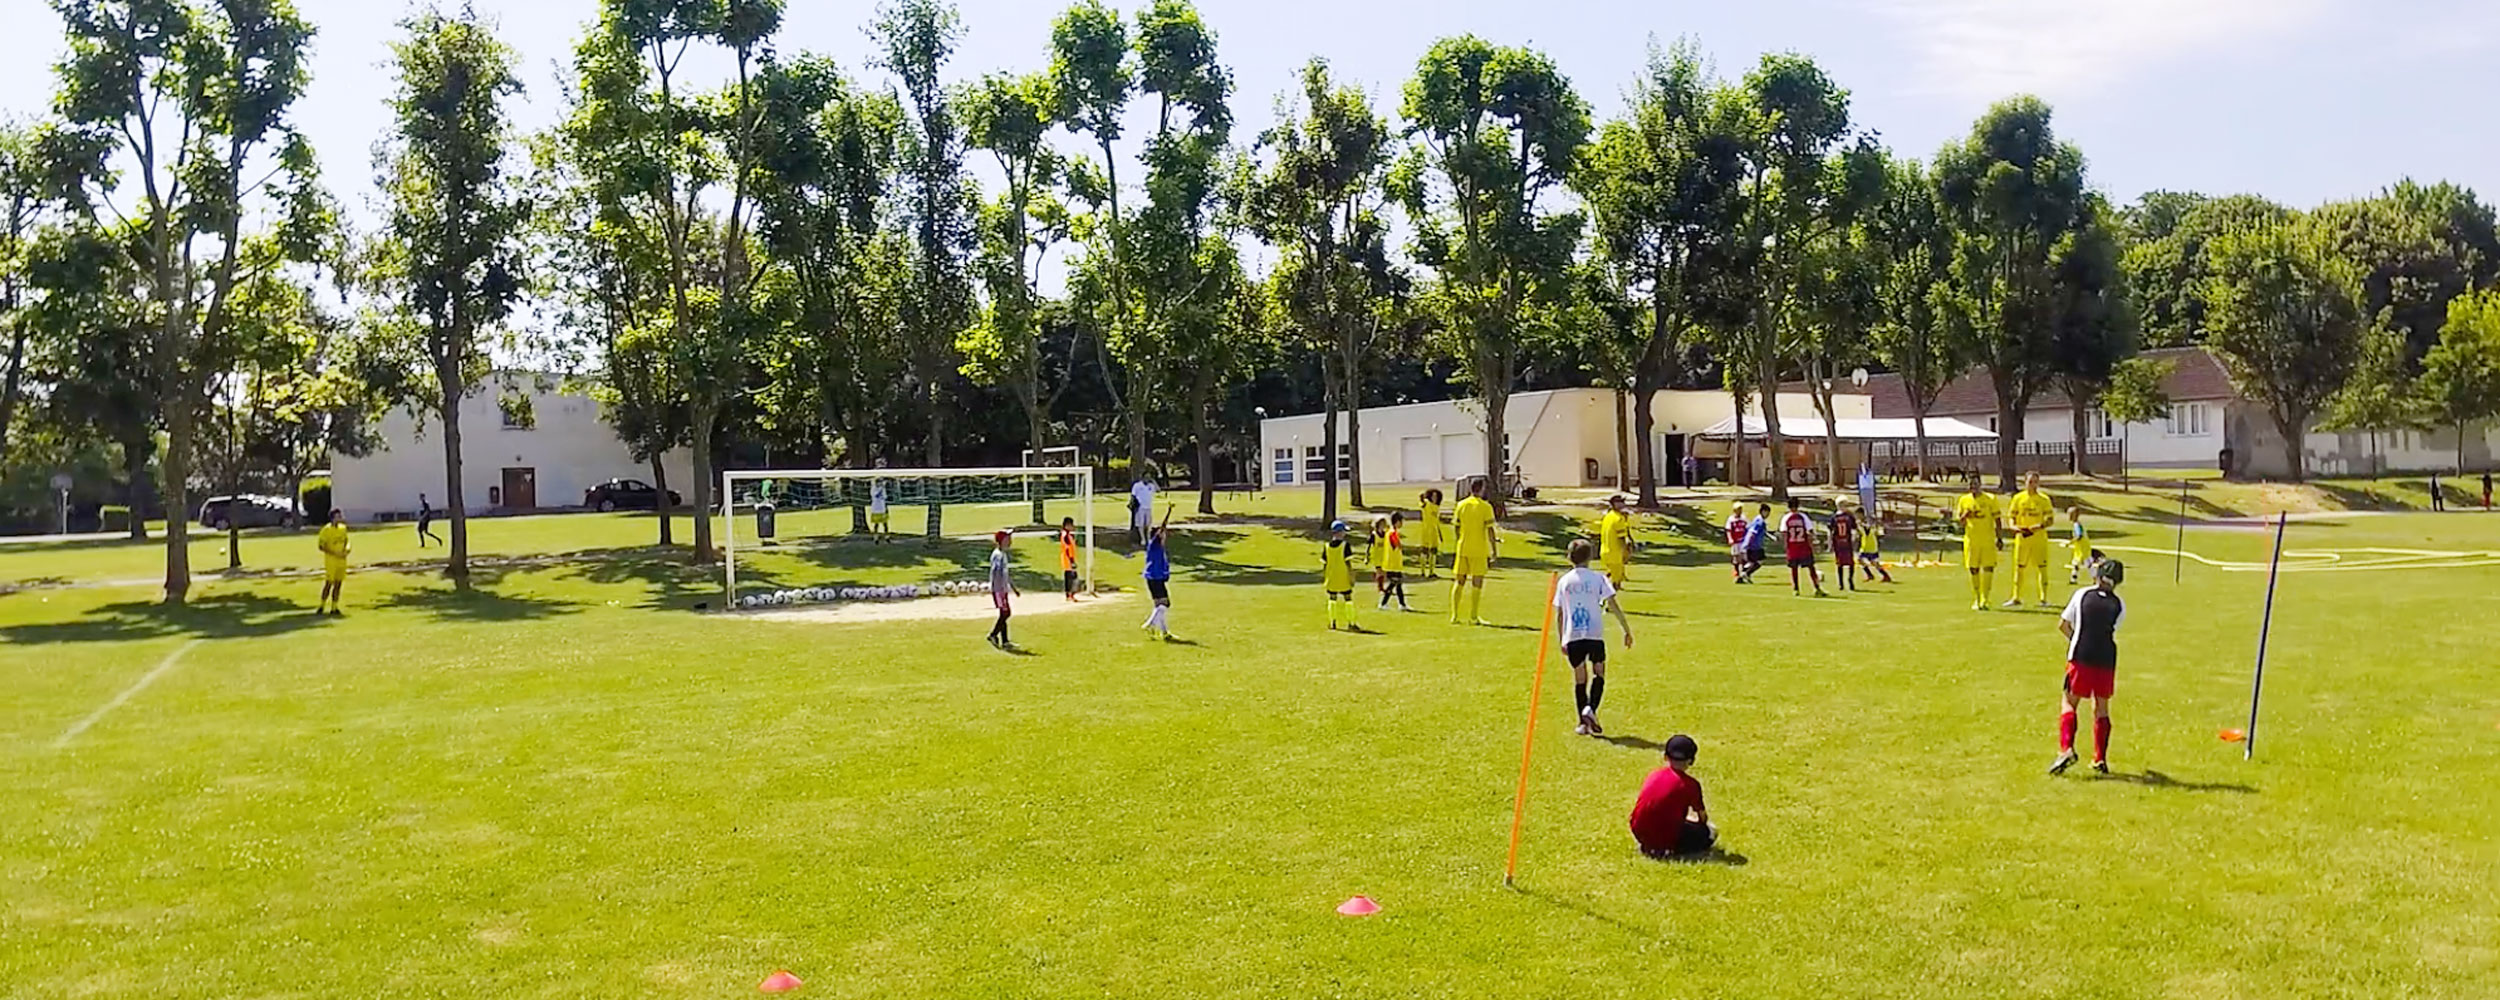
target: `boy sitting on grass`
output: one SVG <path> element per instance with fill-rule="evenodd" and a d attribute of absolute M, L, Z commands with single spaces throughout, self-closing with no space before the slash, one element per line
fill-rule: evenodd
<path fill-rule="evenodd" d="M 1646 779 L 1630 815 L 1629 826 L 1643 855 L 1656 859 L 1697 856 L 1710 850 L 1716 843 L 1715 829 L 1710 826 L 1700 782 L 1688 772 L 1697 754 L 1697 744 L 1689 735 L 1677 734 L 1666 741 L 1663 753 L 1665 764 Z"/>

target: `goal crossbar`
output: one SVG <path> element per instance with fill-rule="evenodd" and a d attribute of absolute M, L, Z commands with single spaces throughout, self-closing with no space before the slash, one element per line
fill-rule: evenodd
<path fill-rule="evenodd" d="M 1093 470 L 1086 465 L 1068 466 L 1026 466 L 955 468 L 794 469 L 723 471 L 720 514 L 723 519 L 725 609 L 738 607 L 737 550 L 739 511 L 757 506 L 751 499 L 742 504 L 738 485 L 744 483 L 864 480 L 986 479 L 1019 481 L 1023 486 L 1021 502 L 1040 502 L 1031 500 L 1031 482 L 1036 479 L 1071 480 L 1083 546 L 1079 569 L 1082 584 L 1088 593 L 1095 590 L 1095 520 L 1093 508 Z"/>

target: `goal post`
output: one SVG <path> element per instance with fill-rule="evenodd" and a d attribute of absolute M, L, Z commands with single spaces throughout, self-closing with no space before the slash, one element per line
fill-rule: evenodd
<path fill-rule="evenodd" d="M 728 471 L 721 476 L 725 606 L 739 607 L 742 569 L 747 571 L 746 587 L 811 588 L 845 576 L 844 559 L 823 554 L 824 546 L 895 544 L 940 545 L 954 543 L 985 545 L 997 530 L 1054 530 L 1062 518 L 1073 519 L 1079 532 L 1078 574 L 1088 593 L 1095 587 L 1094 474 L 1090 467 L 1021 466 L 985 468 L 775 469 Z M 1055 549 L 1047 564 L 1057 567 Z"/>

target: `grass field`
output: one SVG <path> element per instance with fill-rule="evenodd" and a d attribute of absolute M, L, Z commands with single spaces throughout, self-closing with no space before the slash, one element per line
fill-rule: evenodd
<path fill-rule="evenodd" d="M 461 598 L 425 572 L 358 572 L 341 620 L 308 615 L 317 581 L 287 576 L 208 579 L 178 613 L 151 604 L 156 549 L 109 543 L 0 549 L 0 580 L 49 582 L 0 596 L 0 997 L 732 997 L 781 967 L 808 979 L 804 997 L 2489 997 L 2500 991 L 2500 565 L 2500 515 L 2350 514 L 2293 522 L 2287 546 L 2306 561 L 2281 579 L 2256 761 L 2214 734 L 2243 724 L 2263 591 L 2269 532 L 2234 525 L 2191 528 L 2180 583 L 2167 557 L 2177 496 L 2093 490 L 2096 533 L 2133 564 L 2111 776 L 2047 777 L 2062 647 L 2048 613 L 1971 613 L 1952 570 L 1906 570 L 1899 585 L 1822 601 L 1732 584 L 1701 526 L 1726 516 L 1721 504 L 1656 523 L 1628 600 L 1639 642 L 1617 653 L 1604 741 L 1570 735 L 1568 671 L 1548 676 L 1518 889 L 1499 885 L 1546 574 L 1582 515 L 1523 513 L 1485 603 L 1500 629 L 1445 625 L 1446 589 L 1417 582 L 1418 615 L 1363 612 L 1369 636 L 1325 630 L 1309 493 L 1243 500 L 1177 534 L 1175 646 L 1144 638 L 1136 599 L 1019 622 L 1023 657 L 987 649 L 981 622 L 800 625 L 686 610 L 719 590 L 675 553 L 648 548 L 649 518 L 596 515 L 480 522 L 481 593 Z M 1622 819 L 1662 740 L 1690 732 L 1728 855 L 1709 863 L 1651 863 L 1630 850 Z M 979 543 L 793 546 L 752 563 L 766 583 L 900 582 L 968 577 Z M 2191 497 L 2198 517 L 2261 512 L 2287 495 L 2203 482 Z M 248 540 L 255 570 L 309 566 L 308 535 Z M 360 561 L 415 559 L 402 528 L 358 534 Z M 1019 546 L 1028 603 L 1049 597 L 1044 544 Z M 1365 920 L 1331 912 L 1357 892 L 1385 907 Z M 1128 583 L 1137 566 L 1111 547 L 1104 579 Z M 2333 490 L 2294 498 L 2305 510 L 2342 503 Z"/>

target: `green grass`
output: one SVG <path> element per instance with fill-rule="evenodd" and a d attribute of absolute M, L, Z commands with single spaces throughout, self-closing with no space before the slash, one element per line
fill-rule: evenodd
<path fill-rule="evenodd" d="M 157 609 L 144 586 L 44 587 L 0 599 L 0 996 L 743 996 L 776 967 L 808 979 L 805 996 L 2486 997 L 2500 975 L 2500 688 L 2489 671 L 2500 567 L 2284 574 L 2255 763 L 2214 734 L 2242 724 L 2265 576 L 2134 555 L 2112 777 L 2046 778 L 2062 645 L 2047 614 L 1971 614 L 1950 570 L 1907 570 L 1900 586 L 1822 601 L 1732 585 L 1697 527 L 1642 552 L 1630 604 L 1640 643 L 1617 654 L 1604 742 L 1570 735 L 1568 671 L 1549 669 L 1518 890 L 1499 886 L 1546 570 L 1577 518 L 1524 515 L 1485 605 L 1508 629 L 1457 629 L 1428 614 L 1363 614 L 1377 636 L 1324 630 L 1307 493 L 1287 492 L 1179 536 L 1175 623 L 1191 646 L 1145 641 L 1135 599 L 1019 622 L 1022 658 L 981 645 L 982 621 L 808 626 L 685 612 L 718 588 L 649 541 L 649 518 L 591 516 L 478 522 L 480 552 L 580 554 L 489 569 L 466 599 L 423 572 L 354 575 L 346 619 L 310 618 L 311 579 L 207 578 L 185 611 Z M 1631 852 L 1622 824 L 1633 791 L 1672 732 L 1691 732 L 1732 863 L 1654 864 Z M 882 582 L 962 577 L 978 543 L 790 546 L 752 564 L 775 583 Z M 2500 551 L 2500 516 L 2362 516 L 2293 524 L 2289 548 Z M 0 579 L 153 577 L 144 548 L 0 551 Z M 2092 491 L 2098 537 L 2115 545 L 2166 547 L 2176 497 Z M 2272 538 L 2256 530 L 2199 527 L 2187 545 L 2213 560 L 2261 561 Z M 254 566 L 307 565 L 308 536 L 248 540 Z M 197 638 L 181 661 L 64 745 L 59 738 Z M 404 529 L 358 533 L 359 559 L 414 558 Z M 1357 892 L 1381 901 L 1383 915 L 1350 921 L 1331 909 Z M 2264 494 L 2198 494 L 2215 511 L 2253 512 Z M 1418 582 L 1418 605 L 1439 613 L 1447 591 Z M 1135 574 L 1108 548 L 1106 581 Z M 1672 525 L 1723 518 L 1719 502 Z"/>

